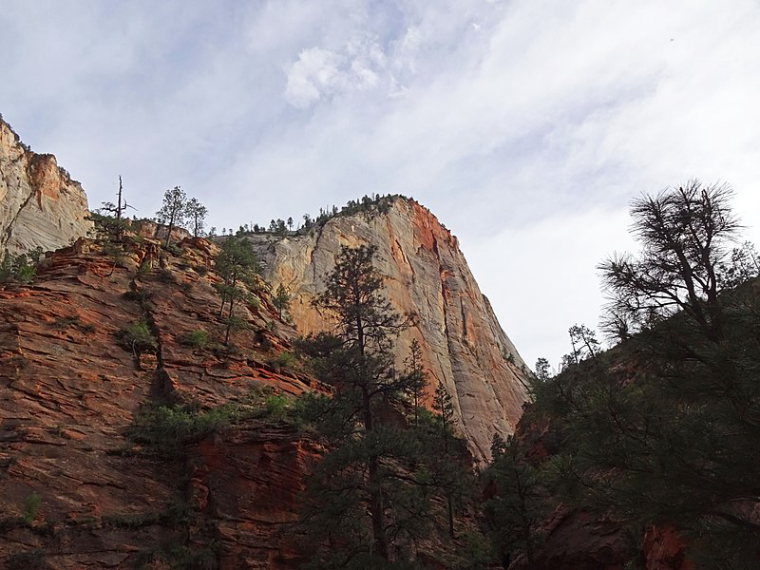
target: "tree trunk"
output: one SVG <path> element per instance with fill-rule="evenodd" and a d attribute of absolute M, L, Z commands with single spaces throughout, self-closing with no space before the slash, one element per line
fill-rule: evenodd
<path fill-rule="evenodd" d="M 451 492 L 447 492 L 447 510 L 448 518 L 449 534 L 452 539 L 455 538 L 454 521 L 454 516 L 453 501 Z"/>
<path fill-rule="evenodd" d="M 387 540 L 385 535 L 384 504 L 382 493 L 382 489 L 380 484 L 378 458 L 372 455 L 369 459 L 370 509 L 371 513 L 374 544 L 377 555 L 385 560 L 389 560 L 389 554 Z"/>

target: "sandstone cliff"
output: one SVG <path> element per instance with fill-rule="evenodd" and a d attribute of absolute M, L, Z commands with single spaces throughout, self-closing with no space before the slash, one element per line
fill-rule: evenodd
<path fill-rule="evenodd" d="M 0 252 L 6 248 L 13 253 L 24 252 L 39 247 L 46 251 L 66 246 L 87 233 L 91 225 L 86 219 L 88 212 L 87 198 L 80 184 L 72 179 L 67 172 L 58 166 L 54 155 L 37 154 L 21 143 L 18 136 L 0 116 Z"/>
<path fill-rule="evenodd" d="M 282 422 L 247 417 L 171 453 L 136 443 L 130 434 L 140 409 L 163 403 L 184 403 L 204 410 L 247 400 L 263 387 L 295 395 L 307 390 L 323 390 L 318 382 L 298 372 L 280 370 L 266 363 L 285 348 L 293 329 L 280 321 L 264 290 L 257 302 L 237 309 L 250 327 L 233 335 L 238 349 L 228 350 L 217 344 L 225 329 L 218 316 L 219 299 L 214 290 L 213 245 L 203 240 L 184 240 L 176 254 L 164 252 L 152 240 L 135 240 L 123 255 L 107 255 L 91 241 L 82 240 L 47 257 L 33 285 L 4 285 L 0 294 L 0 568 L 17 568 L 169 568 L 188 560 L 212 562 L 220 568 L 293 568 L 292 551 L 284 531 L 297 517 L 297 504 L 309 460 L 320 452 L 319 446 Z M 119 344 L 119 331 L 139 320 L 148 324 L 157 342 L 155 353 L 136 359 L 133 351 Z M 201 328 L 210 335 L 207 346 L 189 344 L 182 339 Z"/>
<path fill-rule="evenodd" d="M 282 283 L 291 293 L 290 313 L 301 334 L 329 329 L 332 325 L 329 315 L 320 314 L 310 303 L 322 290 L 324 276 L 334 267 L 335 257 L 342 245 L 374 244 L 378 249 L 376 265 L 384 277 L 386 296 L 400 313 L 412 315 L 415 325 L 401 334 L 396 351 L 399 366 L 408 354 L 413 338 L 420 342 L 429 379 L 428 401 L 439 381 L 453 397 L 459 427 L 477 460 L 490 457 L 490 445 L 494 432 L 504 436 L 513 432 L 526 398 L 522 358 L 500 326 L 488 301 L 480 291 L 458 246 L 457 240 L 429 211 L 413 200 L 397 198 L 390 201 L 390 207 L 335 217 L 303 234 L 278 238 L 270 234 L 255 234 L 251 237 L 265 265 L 265 279 L 275 287 Z"/>

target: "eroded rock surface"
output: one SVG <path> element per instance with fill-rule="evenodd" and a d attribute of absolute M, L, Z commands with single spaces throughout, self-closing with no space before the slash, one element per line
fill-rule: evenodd
<path fill-rule="evenodd" d="M 526 399 L 522 358 L 498 323 L 488 301 L 480 291 L 458 246 L 457 240 L 429 211 L 413 200 L 397 198 L 386 212 L 365 212 L 347 216 L 338 215 L 306 234 L 279 238 L 268 234 L 251 236 L 265 265 L 265 279 L 275 287 L 282 282 L 293 296 L 289 311 L 300 332 L 307 334 L 332 328 L 330 316 L 319 312 L 310 302 L 323 290 L 324 276 L 332 270 L 341 245 L 354 246 L 369 244 L 377 246 L 376 266 L 384 277 L 386 296 L 400 313 L 413 315 L 415 324 L 401 334 L 396 351 L 398 364 L 402 365 L 413 339 L 420 341 L 429 378 L 428 405 L 439 381 L 452 396 L 458 423 L 475 457 L 481 461 L 490 457 L 490 445 L 494 432 L 504 436 L 513 433 Z"/>
<path fill-rule="evenodd" d="M 87 198 L 79 182 L 73 180 L 65 170 L 59 167 L 54 156 L 49 154 L 36 154 L 21 142 L 18 136 L 0 116 L 0 252 L 6 249 L 13 253 L 22 253 L 39 247 L 44 251 L 54 250 L 71 244 L 78 238 L 86 235 L 92 223 L 86 219 L 88 212 Z"/>
<path fill-rule="evenodd" d="M 238 313 L 251 327 L 232 336 L 240 349 L 221 357 L 216 347 L 225 327 L 218 317 L 219 299 L 212 286 L 218 279 L 213 272 L 214 246 L 204 240 L 185 240 L 176 255 L 161 251 L 154 241 L 135 242 L 124 255 L 109 257 L 90 241 L 82 240 L 49 256 L 33 285 L 4 285 L 0 293 L 0 567 L 80 570 L 90 568 L 171 568 L 190 558 L 223 568 L 295 568 L 294 552 L 287 540 L 287 528 L 298 517 L 296 498 L 302 489 L 309 462 L 320 448 L 293 428 L 249 417 L 203 439 L 185 444 L 174 454 L 156 451 L 130 437 L 130 429 L 141 406 L 175 402 L 211 408 L 248 398 L 254 390 L 264 387 L 293 395 L 322 387 L 304 374 L 275 369 L 266 362 L 285 348 L 293 329 L 280 321 L 264 292 L 259 303 L 240 307 Z M 118 331 L 140 320 L 147 322 L 158 342 L 157 354 L 145 354 L 137 361 L 132 351 L 118 344 Z M 181 340 L 199 328 L 209 332 L 209 347 L 190 346 Z"/>

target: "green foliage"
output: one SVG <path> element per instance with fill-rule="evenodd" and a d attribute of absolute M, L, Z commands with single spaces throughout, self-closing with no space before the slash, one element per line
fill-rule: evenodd
<path fill-rule="evenodd" d="M 35 492 L 28 495 L 24 501 L 22 516 L 24 520 L 27 524 L 32 524 L 37 517 L 42 503 L 42 497 Z"/>
<path fill-rule="evenodd" d="M 273 303 L 275 307 L 279 310 L 279 315 L 281 319 L 283 315 L 283 311 L 288 309 L 290 304 L 290 294 L 287 288 L 281 283 L 277 287 L 275 295 L 273 298 Z"/>
<path fill-rule="evenodd" d="M 370 217 L 388 212 L 394 201 L 405 196 L 396 194 L 392 195 L 383 195 L 375 194 L 371 196 L 366 195 L 357 200 L 351 200 L 344 206 L 340 208 L 334 205 L 330 207 L 320 208 L 319 215 L 313 218 L 308 214 L 303 214 L 303 223 L 294 233 L 299 234 L 306 233 L 314 228 L 323 226 L 334 217 L 361 214 Z M 268 226 L 255 224 L 246 224 L 240 227 L 235 235 L 240 236 L 269 232 L 279 236 L 284 236 L 293 231 L 294 224 L 291 216 L 287 220 L 279 219 L 272 219 Z"/>
<path fill-rule="evenodd" d="M 123 296 L 124 299 L 135 302 L 143 306 L 150 302 L 152 295 L 148 290 L 144 289 L 138 290 L 130 290 L 124 293 Z"/>
<path fill-rule="evenodd" d="M 279 370 L 284 369 L 288 369 L 294 367 L 298 361 L 298 357 L 292 352 L 287 351 L 283 351 L 274 358 L 271 362 L 272 366 Z"/>
<path fill-rule="evenodd" d="M 501 559 L 507 559 L 520 552 L 524 555 L 529 566 L 534 563 L 536 548 L 543 539 L 542 529 L 544 518 L 550 512 L 545 503 L 545 494 L 542 488 L 541 471 L 527 459 L 519 442 L 511 436 L 506 442 L 495 436 L 492 445 L 492 462 L 484 476 L 494 490 L 493 497 L 486 503 L 486 513 L 491 524 L 492 541 L 499 553 Z"/>
<path fill-rule="evenodd" d="M 135 416 L 128 435 L 136 442 L 146 444 L 167 455 L 176 455 L 185 444 L 198 441 L 213 433 L 221 431 L 242 420 L 253 419 L 267 422 L 286 423 L 295 427 L 306 427 L 310 419 L 308 409 L 317 398 L 308 394 L 298 398 L 277 393 L 269 387 L 252 390 L 250 394 L 244 401 L 207 409 L 192 405 L 154 406 L 145 406 Z"/>
<path fill-rule="evenodd" d="M 421 350 L 418 344 L 413 346 L 405 372 L 396 373 L 391 352 L 396 333 L 406 325 L 381 293 L 382 279 L 373 265 L 374 247 L 342 248 L 334 270 L 327 276 L 325 291 L 316 301 L 316 305 L 337 315 L 336 334 L 323 333 L 297 342 L 296 346 L 308 358 L 311 369 L 323 380 L 336 388 L 333 399 L 314 399 L 304 408 L 304 418 L 313 422 L 331 450 L 316 467 L 309 481 L 302 519 L 313 552 L 309 568 L 418 568 L 415 558 L 416 545 L 434 533 L 436 517 L 442 515 L 432 499 L 437 493 L 447 504 L 450 532 L 454 534 L 454 512 L 462 496 L 466 478 L 456 474 L 468 474 L 469 462 L 457 463 L 453 456 L 463 457 L 452 433 L 452 416 L 446 407 L 446 428 L 441 428 L 444 420 L 433 420 L 434 428 L 423 422 L 431 416 L 417 411 L 414 429 L 393 422 L 393 407 L 406 408 L 419 397 L 424 384 Z"/>
<path fill-rule="evenodd" d="M 452 432 L 453 426 L 454 406 L 453 408 L 452 398 L 441 383 L 439 381 L 434 396 L 433 408 L 435 411 L 439 422 L 440 428 L 444 436 L 449 436 Z"/>
<path fill-rule="evenodd" d="M 522 452 L 512 452 L 513 441 L 497 456 L 492 470 L 513 475 L 523 489 L 544 485 L 552 494 L 599 516 L 612 517 L 634 535 L 647 526 L 671 527 L 687 539 L 687 558 L 697 561 L 699 569 L 753 568 L 760 557 L 760 526 L 751 513 L 757 504 L 760 461 L 756 449 L 760 436 L 760 302 L 756 281 L 757 269 L 746 245 L 743 254 L 730 247 L 739 227 L 729 207 L 730 190 L 723 186 L 704 187 L 697 182 L 634 202 L 634 233 L 642 243 L 641 256 L 621 255 L 604 262 L 601 267 L 610 297 L 605 324 L 607 332 L 626 342 L 600 355 L 582 327 L 574 327 L 573 365 L 551 379 L 546 373 L 534 386 L 534 403 L 523 421 L 551 422 L 556 456 L 544 464 L 532 464 Z M 520 509 L 530 512 L 531 501 L 521 501 L 521 493 L 502 476 L 500 503 L 491 510 L 497 524 L 507 528 L 520 522 Z M 525 539 L 521 545 L 506 544 L 509 548 L 528 549 Z M 521 537 L 520 532 L 503 532 L 500 536 Z"/>
<path fill-rule="evenodd" d="M 136 278 L 143 278 L 149 275 L 151 271 L 151 265 L 148 261 L 143 261 L 139 266 L 136 273 Z"/>
<path fill-rule="evenodd" d="M 208 346 L 210 339 L 209 333 L 203 329 L 197 329 L 180 337 L 179 341 L 180 343 L 200 350 L 205 348 Z"/>
<path fill-rule="evenodd" d="M 171 243 L 169 243 L 164 246 L 166 251 L 172 255 L 176 257 L 180 257 L 182 254 L 182 250 L 177 244 Z"/>
<path fill-rule="evenodd" d="M 170 452 L 175 451 L 185 443 L 199 440 L 210 434 L 225 428 L 240 418 L 242 414 L 239 407 L 232 405 L 228 405 L 206 410 L 183 406 L 162 406 L 148 407 L 141 409 L 135 417 L 129 433 L 131 438 L 138 442 L 153 446 L 162 451 Z"/>
<path fill-rule="evenodd" d="M 155 352 L 158 347 L 158 343 L 150 329 L 149 325 L 143 321 L 138 321 L 125 328 L 118 331 L 116 335 L 120 346 L 137 354 L 148 353 Z"/>
<path fill-rule="evenodd" d="M 284 419 L 287 410 L 290 406 L 290 399 L 282 395 L 272 395 L 267 397 L 265 403 L 267 415 L 274 419 Z"/>
<path fill-rule="evenodd" d="M 127 258 L 127 254 L 123 246 L 123 244 L 114 242 L 109 240 L 104 243 L 102 247 L 102 250 L 105 255 L 113 260 L 113 266 L 112 270 L 117 266 L 123 266 L 125 263 Z"/>
<path fill-rule="evenodd" d="M 0 264 L 0 283 L 7 282 L 16 282 L 26 284 L 32 282 L 36 276 L 37 266 L 40 259 L 41 249 L 30 253 L 13 255 L 6 250 Z"/>
<path fill-rule="evenodd" d="M 96 329 L 94 325 L 87 323 L 83 323 L 78 315 L 72 315 L 74 316 L 61 317 L 57 318 L 52 325 L 53 328 L 62 329 L 76 328 L 87 334 L 95 333 Z"/>
<path fill-rule="evenodd" d="M 411 344 L 410 351 L 410 355 L 406 358 L 405 362 L 407 370 L 404 380 L 404 392 L 409 399 L 412 409 L 414 426 L 418 425 L 423 392 L 427 382 L 426 374 L 423 367 L 422 350 L 418 340 L 414 339 Z"/>
<path fill-rule="evenodd" d="M 101 208 L 90 214 L 89 218 L 93 223 L 95 228 L 96 234 L 105 235 L 107 241 L 119 243 L 123 242 L 125 230 L 129 227 L 129 222 L 124 216 L 125 211 L 130 207 L 123 197 L 123 188 L 121 175 L 119 177 L 119 187 L 116 203 L 108 202 L 103 202 Z"/>
<path fill-rule="evenodd" d="M 231 331 L 235 328 L 239 328 L 243 321 L 235 317 L 233 312 L 235 301 L 248 298 L 248 291 L 242 287 L 256 288 L 256 277 L 260 270 L 258 261 L 249 241 L 242 237 L 237 237 L 230 235 L 224 242 L 221 250 L 216 259 L 216 271 L 221 276 L 223 281 L 215 286 L 221 299 L 219 317 L 223 317 L 225 305 L 228 306 L 226 321 L 225 344 L 229 343 Z"/>
<path fill-rule="evenodd" d="M 87 217 L 88 220 L 93 222 L 93 227 L 89 235 L 97 239 L 102 239 L 108 242 L 119 242 L 123 238 L 123 234 L 129 226 L 128 220 L 124 219 L 118 219 L 114 216 L 102 213 L 106 211 L 110 213 L 112 210 L 105 210 L 106 207 L 113 207 L 115 213 L 116 206 L 109 202 L 105 202 L 103 208 L 91 212 Z"/>
<path fill-rule="evenodd" d="M 454 562 L 453 567 L 456 570 L 487 570 L 494 567 L 493 563 L 495 555 L 490 542 L 484 535 L 476 532 L 469 532 L 463 537 L 464 545 L 462 551 Z"/>
<path fill-rule="evenodd" d="M 186 215 L 190 222 L 191 230 L 194 237 L 199 237 L 204 235 L 205 219 L 208 213 L 207 208 L 200 203 L 196 198 L 192 198 L 186 203 L 185 210 Z"/>
<path fill-rule="evenodd" d="M 186 214 L 187 197 L 185 193 L 178 185 L 173 188 L 166 190 L 164 194 L 162 207 L 156 214 L 156 218 L 158 222 L 167 226 L 167 234 L 164 245 L 168 247 L 170 242 L 172 230 L 176 227 L 185 224 Z"/>

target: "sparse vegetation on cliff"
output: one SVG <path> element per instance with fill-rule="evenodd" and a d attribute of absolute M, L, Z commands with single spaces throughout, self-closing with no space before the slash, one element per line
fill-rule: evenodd
<path fill-rule="evenodd" d="M 255 279 L 260 270 L 256 256 L 251 247 L 250 243 L 244 239 L 230 235 L 225 239 L 220 252 L 216 259 L 216 271 L 223 280 L 216 288 L 221 300 L 219 316 L 223 316 L 225 306 L 227 306 L 226 325 L 224 340 L 225 345 L 229 344 L 230 334 L 233 329 L 242 328 L 246 323 L 234 315 L 234 306 L 236 302 L 245 298 L 248 294 L 248 290 L 244 286 L 255 288 L 256 284 Z"/>
<path fill-rule="evenodd" d="M 400 199 L 407 199 L 404 195 L 394 194 L 383 195 L 375 194 L 371 196 L 364 195 L 360 200 L 351 200 L 344 206 L 340 208 L 334 205 L 330 207 L 320 208 L 319 214 L 314 218 L 309 214 L 302 215 L 303 223 L 294 229 L 295 225 L 291 216 L 287 221 L 282 219 L 272 219 L 268 225 L 248 224 L 240 226 L 235 234 L 240 236 L 263 233 L 268 233 L 279 236 L 284 236 L 289 234 L 296 235 L 307 233 L 312 229 L 324 226 L 331 219 L 340 216 L 349 216 L 359 214 L 371 216 L 387 213 L 395 200 Z"/>
<path fill-rule="evenodd" d="M 40 261 L 42 254 L 42 250 L 38 248 L 25 254 L 13 254 L 6 250 L 3 255 L 0 265 L 0 283 L 15 282 L 24 284 L 33 282 L 37 272 L 37 267 Z"/>

